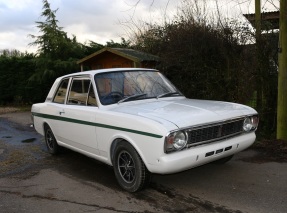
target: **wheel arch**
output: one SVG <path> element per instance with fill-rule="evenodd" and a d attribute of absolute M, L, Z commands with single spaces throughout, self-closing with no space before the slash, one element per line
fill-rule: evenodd
<path fill-rule="evenodd" d="M 46 128 L 50 128 L 54 134 L 52 127 L 51 129 L 51 125 L 46 121 L 43 121 L 42 128 L 44 134 L 45 134 Z"/>
<path fill-rule="evenodd" d="M 145 167 L 149 170 L 147 166 L 147 164 L 146 159 L 141 155 L 143 155 L 138 149 L 138 147 L 137 147 L 129 140 L 125 138 L 117 137 L 119 138 L 114 139 L 112 143 L 111 142 L 110 151 L 110 160 L 113 165 L 113 160 L 115 149 L 118 143 L 123 142 L 125 142 L 131 145 L 135 150 L 145 165 Z"/>
<path fill-rule="evenodd" d="M 48 127 L 50 127 L 51 128 L 49 124 L 45 121 L 44 121 L 42 125 L 44 133 L 46 129 Z"/>
<path fill-rule="evenodd" d="M 53 129 L 49 123 L 49 121 L 48 123 L 45 119 L 42 124 L 42 127 L 43 135 L 45 135 L 46 128 L 50 128 L 52 131 L 54 135 L 54 136 L 56 139 L 57 141 L 57 139 L 54 133 Z"/>

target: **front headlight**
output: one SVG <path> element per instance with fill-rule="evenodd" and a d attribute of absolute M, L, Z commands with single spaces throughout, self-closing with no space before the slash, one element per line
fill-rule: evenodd
<path fill-rule="evenodd" d="M 246 117 L 243 123 L 243 129 L 245 132 L 249 132 L 257 129 L 259 121 L 259 120 L 258 116 L 249 116 L 251 117 Z"/>
<path fill-rule="evenodd" d="M 183 131 L 178 131 L 170 134 L 166 137 L 165 152 L 169 152 L 173 151 L 180 150 L 186 147 L 187 141 L 187 134 Z"/>

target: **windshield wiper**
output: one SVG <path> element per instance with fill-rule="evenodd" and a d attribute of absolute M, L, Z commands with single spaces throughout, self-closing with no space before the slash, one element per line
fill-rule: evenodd
<path fill-rule="evenodd" d="M 161 94 L 156 97 L 158 99 L 159 98 L 166 97 L 174 95 L 182 95 L 178 92 L 169 92 Z"/>
<path fill-rule="evenodd" d="M 118 104 L 129 100 L 134 99 L 147 95 L 146 93 L 141 93 L 143 94 L 135 94 L 127 97 L 119 101 L 118 100 Z"/>

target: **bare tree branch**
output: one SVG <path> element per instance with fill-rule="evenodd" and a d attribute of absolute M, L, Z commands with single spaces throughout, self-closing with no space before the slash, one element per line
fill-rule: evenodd
<path fill-rule="evenodd" d="M 265 1 L 269 3 L 273 6 L 274 6 L 275 9 L 279 10 L 279 6 L 276 6 L 273 0 L 267 0 Z M 281 0 L 277 0 L 279 1 Z"/>

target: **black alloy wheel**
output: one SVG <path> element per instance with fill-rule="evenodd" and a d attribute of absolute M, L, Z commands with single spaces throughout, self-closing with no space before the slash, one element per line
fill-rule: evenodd
<path fill-rule="evenodd" d="M 59 151 L 59 146 L 51 129 L 49 126 L 45 126 L 45 140 L 47 147 L 49 153 L 54 155 L 58 153 Z"/>
<path fill-rule="evenodd" d="M 113 161 L 114 170 L 116 178 L 120 186 L 124 189 L 130 192 L 134 192 L 138 191 L 142 189 L 149 184 L 151 179 L 151 175 L 137 152 L 132 145 L 125 141 L 121 141 L 116 147 L 114 152 Z"/>

